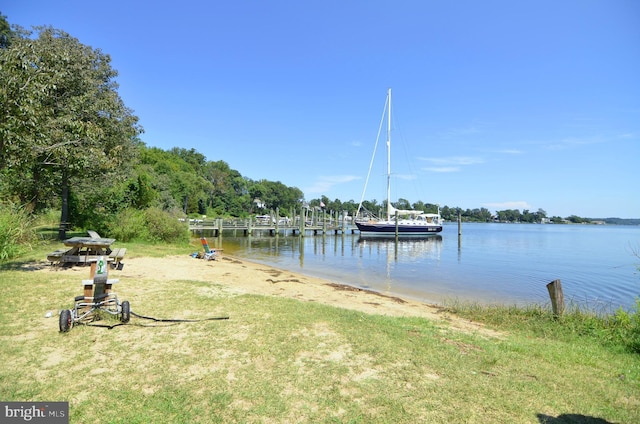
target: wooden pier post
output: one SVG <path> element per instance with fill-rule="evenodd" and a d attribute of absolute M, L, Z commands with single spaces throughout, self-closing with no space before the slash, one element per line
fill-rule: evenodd
<path fill-rule="evenodd" d="M 395 237 L 396 247 L 399 240 L 399 223 L 398 216 L 398 212 L 396 209 L 395 214 Z"/>
<path fill-rule="evenodd" d="M 556 317 L 563 315 L 565 308 L 564 298 L 562 289 L 561 280 L 557 279 L 547 284 L 547 288 L 549 293 L 552 305 L 553 312 Z"/>
<path fill-rule="evenodd" d="M 304 237 L 305 219 L 305 208 L 301 208 L 299 224 L 300 237 Z"/>
<path fill-rule="evenodd" d="M 458 252 L 462 251 L 461 250 L 462 238 L 462 234 L 461 215 L 459 209 L 458 212 L 457 218 L 458 230 L 458 235 L 457 239 L 458 243 Z"/>
<path fill-rule="evenodd" d="M 323 227 L 322 234 L 326 234 L 326 212 L 324 208 L 322 209 L 322 213 Z"/>

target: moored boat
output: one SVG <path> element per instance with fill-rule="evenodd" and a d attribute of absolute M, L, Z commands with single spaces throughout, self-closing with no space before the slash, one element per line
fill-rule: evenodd
<path fill-rule="evenodd" d="M 390 187 L 391 175 L 390 157 L 391 141 L 391 89 L 389 89 L 385 106 L 387 117 L 387 193 L 386 218 L 378 218 L 372 217 L 356 219 L 355 223 L 360 232 L 360 236 L 379 237 L 423 237 L 437 234 L 442 231 L 442 220 L 440 214 L 439 207 L 437 213 L 425 213 L 424 211 L 412 210 L 401 210 L 394 208 L 390 201 L 391 185 Z M 359 216 L 363 205 L 361 200 L 356 217 Z"/>

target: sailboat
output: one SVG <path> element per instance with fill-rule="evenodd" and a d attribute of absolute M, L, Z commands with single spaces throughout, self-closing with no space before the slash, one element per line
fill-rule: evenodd
<path fill-rule="evenodd" d="M 391 203 L 391 166 L 390 162 L 391 154 L 391 89 L 388 89 L 385 109 L 387 116 L 387 137 L 386 141 L 387 153 L 387 193 L 386 218 L 377 218 L 373 217 L 365 218 L 357 218 L 355 223 L 360 232 L 360 236 L 371 237 L 396 237 L 400 238 L 413 237 L 422 237 L 434 235 L 439 233 L 443 230 L 439 207 L 437 213 L 425 213 L 424 211 L 412 210 L 400 210 L 395 208 Z M 361 199 L 356 216 L 359 217 L 362 207 L 362 201 Z M 374 163 L 372 157 L 371 165 Z M 371 166 L 369 172 L 371 172 Z"/>

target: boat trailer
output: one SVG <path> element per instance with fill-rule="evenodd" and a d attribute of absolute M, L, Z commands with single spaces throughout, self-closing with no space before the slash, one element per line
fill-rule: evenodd
<path fill-rule="evenodd" d="M 68 332 L 76 323 L 87 323 L 99 319 L 102 312 L 112 315 L 119 316 L 122 323 L 129 322 L 131 315 L 130 303 L 126 300 L 121 302 L 117 296 L 112 290 L 112 286 L 120 281 L 117 279 L 108 279 L 108 257 L 100 256 L 97 261 L 91 263 L 91 279 L 81 281 L 84 287 L 84 294 L 74 298 L 74 305 L 72 309 L 65 309 L 60 312 L 59 321 L 59 328 L 60 332 Z"/>

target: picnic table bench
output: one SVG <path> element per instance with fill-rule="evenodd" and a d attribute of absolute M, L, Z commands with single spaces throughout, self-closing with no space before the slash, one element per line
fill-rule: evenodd
<path fill-rule="evenodd" d="M 111 259 L 113 260 L 112 265 L 113 267 L 121 270 L 124 264 L 121 262 L 124 257 L 126 253 L 127 248 L 115 248 L 108 254 Z"/>
<path fill-rule="evenodd" d="M 102 238 L 94 232 L 90 231 L 90 237 L 73 237 L 63 241 L 67 249 L 59 249 L 47 255 L 47 259 L 51 262 L 63 265 L 68 264 L 88 264 L 96 261 L 101 257 L 108 257 L 113 268 L 122 269 L 123 265 L 122 260 L 126 253 L 126 248 L 118 248 L 112 249 L 111 246 L 115 241 L 115 239 L 109 238 Z"/>

